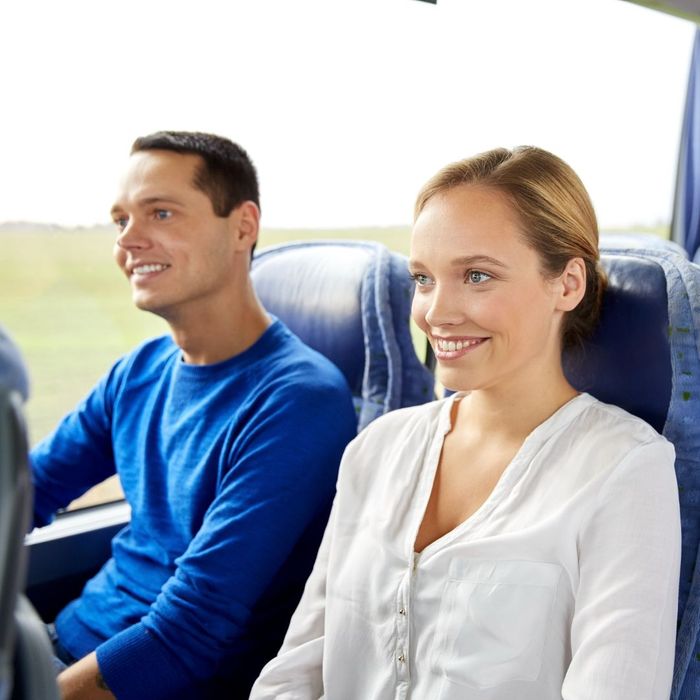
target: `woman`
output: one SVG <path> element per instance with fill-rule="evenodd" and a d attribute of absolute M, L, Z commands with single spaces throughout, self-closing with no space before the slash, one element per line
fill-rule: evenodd
<path fill-rule="evenodd" d="M 369 426 L 345 451 L 335 504 L 318 559 L 278 657 L 267 664 L 253 690 L 252 698 L 367 700 L 410 697 L 422 700 L 546 700 L 550 698 L 612 700 L 660 700 L 669 696 L 673 659 L 681 533 L 672 446 L 646 423 L 571 387 L 562 370 L 562 347 L 578 343 L 596 323 L 605 279 L 598 265 L 598 234 L 594 211 L 582 183 L 566 163 L 539 148 L 491 151 L 446 167 L 424 186 L 417 200 L 409 266 L 416 285 L 412 316 L 431 341 L 442 384 L 457 392 L 448 399 L 390 413 Z"/>

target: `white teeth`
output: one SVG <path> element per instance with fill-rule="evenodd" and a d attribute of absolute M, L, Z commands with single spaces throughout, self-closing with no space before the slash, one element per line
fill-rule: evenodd
<path fill-rule="evenodd" d="M 443 352 L 451 352 L 460 351 L 468 347 L 476 345 L 480 343 L 483 339 L 477 338 L 472 340 L 456 341 L 450 341 L 443 339 L 437 339 L 437 349 Z"/>
<path fill-rule="evenodd" d="M 164 270 L 169 266 L 160 264 L 149 264 L 145 265 L 141 265 L 133 268 L 133 274 L 146 274 L 160 271 Z"/>

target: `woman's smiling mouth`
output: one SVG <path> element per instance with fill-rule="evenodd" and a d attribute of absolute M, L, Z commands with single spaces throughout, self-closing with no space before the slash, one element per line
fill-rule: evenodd
<path fill-rule="evenodd" d="M 434 351 L 437 359 L 446 359 L 444 360 L 456 359 L 471 351 L 489 339 L 488 337 L 435 338 L 434 336 Z"/>

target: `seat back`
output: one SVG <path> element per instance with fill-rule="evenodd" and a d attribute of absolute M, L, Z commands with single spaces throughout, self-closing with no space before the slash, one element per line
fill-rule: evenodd
<path fill-rule="evenodd" d="M 622 250 L 639 249 L 644 250 L 674 252 L 686 258 L 689 257 L 687 252 L 680 244 L 651 233 L 639 232 L 608 232 L 602 231 L 600 235 L 600 249 L 602 253 L 608 250 Z"/>
<path fill-rule="evenodd" d="M 23 402 L 28 396 L 29 382 L 23 362 L 16 347 L 0 326 L 0 700 L 58 700 L 59 695 L 52 664 L 51 646 L 43 625 L 32 607 L 21 592 L 25 586 L 26 563 L 25 534 L 29 525 L 31 512 L 31 483 L 28 459 L 28 443 L 23 414 Z"/>
<path fill-rule="evenodd" d="M 22 401 L 26 396 L 28 385 L 27 376 L 17 348 L 0 327 L 0 700 L 5 700 L 9 695 L 12 685 L 16 627 L 14 617 L 19 593 L 23 589 L 26 566 L 23 538 L 29 524 L 30 492 L 26 432 L 22 416 Z"/>
<path fill-rule="evenodd" d="M 0 700 L 4 700 L 11 686 L 15 643 L 14 615 L 19 593 L 23 589 L 26 564 L 23 537 L 27 529 L 29 520 L 30 486 L 27 465 L 27 448 L 19 394 L 0 385 Z"/>
<path fill-rule="evenodd" d="M 412 284 L 409 278 L 406 258 L 378 243 L 361 241 L 328 240 L 284 244 L 260 250 L 253 260 L 252 277 L 256 291 L 266 309 L 281 320 L 307 344 L 331 360 L 343 373 L 351 389 L 358 413 L 358 430 L 378 416 L 393 409 L 422 403 L 433 398 L 433 376 L 416 356 L 409 325 Z"/>
<path fill-rule="evenodd" d="M 615 404 L 646 420 L 674 444 L 676 452 L 676 473 L 679 489 L 682 532 L 682 554 L 679 597 L 679 621 L 672 698 L 686 700 L 700 697 L 700 538 L 700 268 L 673 250 L 633 248 L 606 248 L 600 258 L 609 278 L 598 329 L 582 350 L 565 353 L 564 364 L 568 378 L 577 389 L 587 391 L 603 401 Z"/>

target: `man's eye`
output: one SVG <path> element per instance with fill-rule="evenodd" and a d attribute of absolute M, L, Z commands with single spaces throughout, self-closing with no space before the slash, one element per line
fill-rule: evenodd
<path fill-rule="evenodd" d="M 172 213 L 168 210 L 161 209 L 157 209 L 154 213 L 156 219 L 161 221 L 166 220 L 172 216 Z"/>
<path fill-rule="evenodd" d="M 123 231 L 126 227 L 128 223 L 128 218 L 126 217 L 118 217 L 114 219 L 114 222 L 117 227 L 120 231 Z"/>
<path fill-rule="evenodd" d="M 492 277 L 487 273 L 477 270 L 470 270 L 467 274 L 467 278 L 470 283 L 478 285 L 491 279 Z"/>
<path fill-rule="evenodd" d="M 418 286 L 426 286 L 430 284 L 431 280 L 427 275 L 420 273 L 412 274 L 411 273 L 410 277 L 415 283 Z"/>

